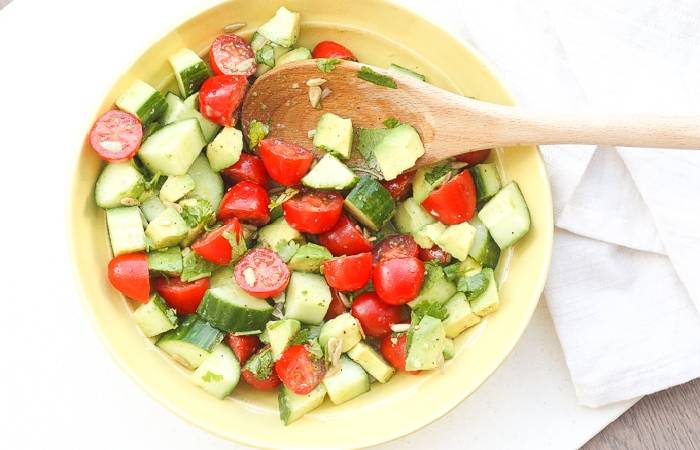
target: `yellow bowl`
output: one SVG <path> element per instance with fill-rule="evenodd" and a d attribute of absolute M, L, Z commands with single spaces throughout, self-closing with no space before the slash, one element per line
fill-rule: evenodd
<path fill-rule="evenodd" d="M 327 403 L 286 428 L 279 422 L 276 394 L 252 390 L 242 382 L 224 402 L 213 398 L 188 380 L 189 373 L 161 352 L 141 334 L 130 315 L 133 307 L 107 283 L 106 266 L 111 257 L 103 212 L 93 202 L 93 187 L 102 163 L 85 142 L 75 171 L 71 210 L 72 248 L 85 307 L 107 347 L 118 362 L 144 389 L 183 418 L 219 436 L 251 446 L 288 449 L 355 448 L 377 444 L 411 433 L 447 413 L 477 388 L 511 352 L 528 323 L 542 291 L 550 259 L 552 235 L 552 211 L 550 191 L 543 163 L 536 147 L 510 148 L 496 151 L 495 157 L 504 178 L 518 180 L 531 211 L 533 229 L 512 251 L 505 252 L 498 270 L 502 303 L 499 310 L 470 331 L 456 339 L 456 355 L 443 369 L 418 376 L 397 375 L 386 385 L 375 383 L 370 392 L 338 407 Z M 361 61 L 380 66 L 393 62 L 420 70 L 435 85 L 484 100 L 505 104 L 513 103 L 509 95 L 475 51 L 446 32 L 401 7 L 382 0 L 327 1 L 323 0 L 277 0 L 264 2 L 237 0 L 215 6 L 182 24 L 153 45 L 116 81 L 99 108 L 100 112 L 110 108 L 116 97 L 137 77 L 163 88 L 172 86 L 172 75 L 166 57 L 184 46 L 204 53 L 215 35 L 228 23 L 247 22 L 241 34 L 247 37 L 282 4 L 302 14 L 301 45 L 310 47 L 322 39 L 336 40 L 351 48 Z M 88 131 L 94 118 L 85 117 L 84 130 Z"/>

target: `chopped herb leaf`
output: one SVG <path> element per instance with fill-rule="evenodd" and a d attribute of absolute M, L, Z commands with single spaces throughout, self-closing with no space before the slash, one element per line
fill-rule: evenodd
<path fill-rule="evenodd" d="M 442 320 L 446 319 L 448 315 L 446 308 L 444 305 L 438 302 L 422 301 L 411 311 L 411 322 L 413 326 L 417 325 L 423 317 L 430 316 Z"/>
<path fill-rule="evenodd" d="M 488 287 L 490 280 L 489 274 L 492 269 L 486 268 L 482 270 L 482 271 L 470 276 L 465 275 L 460 278 L 457 283 L 457 287 L 458 291 L 465 292 L 468 301 L 470 301 L 476 298 L 484 292 L 485 292 Z"/>
<path fill-rule="evenodd" d="M 230 232 L 226 231 L 221 235 L 226 239 L 227 239 L 231 247 L 232 251 L 232 255 L 231 262 L 236 262 L 239 258 L 243 256 L 247 250 L 246 242 L 242 235 L 237 236 Z"/>
<path fill-rule="evenodd" d="M 434 166 L 429 172 L 425 173 L 424 179 L 428 184 L 433 185 L 450 172 L 450 164 L 443 164 L 445 165 Z"/>
<path fill-rule="evenodd" d="M 210 371 L 208 371 L 202 376 L 202 380 L 205 382 L 214 382 L 223 380 L 223 376 L 219 374 L 214 373 Z"/>
<path fill-rule="evenodd" d="M 253 119 L 249 124 L 248 135 L 248 140 L 250 148 L 256 147 L 260 141 L 264 139 L 269 133 L 269 126 L 266 124 Z"/>
<path fill-rule="evenodd" d="M 292 198 L 299 193 L 299 189 L 288 188 L 277 197 L 270 201 L 269 208 L 270 211 L 281 205 L 288 200 Z"/>
<path fill-rule="evenodd" d="M 369 67 L 363 66 L 357 74 L 359 78 L 377 85 L 391 88 L 396 89 L 397 85 L 394 79 L 388 76 L 380 74 L 376 72 Z"/>
<path fill-rule="evenodd" d="M 253 373 L 256 379 L 263 380 L 269 378 L 272 373 L 274 362 L 270 347 L 265 347 L 249 359 L 244 366 L 244 370 L 248 370 Z"/>
<path fill-rule="evenodd" d="M 272 46 L 268 44 L 269 45 L 265 45 L 257 51 L 255 53 L 255 59 L 256 63 L 265 65 L 269 67 L 274 67 L 275 63 L 274 50 Z"/>
<path fill-rule="evenodd" d="M 388 129 L 394 128 L 401 124 L 401 122 L 397 119 L 394 117 L 392 117 L 387 119 L 383 122 L 384 126 Z"/>
<path fill-rule="evenodd" d="M 324 358 L 324 353 L 320 345 L 316 339 L 310 339 L 308 343 L 307 348 L 309 352 L 316 361 L 318 361 Z"/>
<path fill-rule="evenodd" d="M 316 62 L 317 68 L 323 72 L 328 73 L 334 70 L 337 65 L 342 61 L 335 58 L 328 58 L 326 59 L 318 59 Z"/>
<path fill-rule="evenodd" d="M 303 328 L 302 328 L 293 336 L 289 343 L 290 346 L 297 345 L 306 344 L 309 339 L 310 334 L 309 329 Z"/>
<path fill-rule="evenodd" d="M 207 225 L 214 216 L 215 213 L 211 204 L 206 199 L 187 199 L 181 203 L 181 205 L 183 210 L 181 214 L 182 217 L 186 223 L 191 229 L 203 224 Z"/>
<path fill-rule="evenodd" d="M 182 281 L 187 282 L 195 281 L 204 278 L 211 276 L 212 271 L 216 269 L 217 266 L 213 263 L 203 258 L 195 252 L 188 249 L 183 252 L 183 269 L 180 277 Z"/>

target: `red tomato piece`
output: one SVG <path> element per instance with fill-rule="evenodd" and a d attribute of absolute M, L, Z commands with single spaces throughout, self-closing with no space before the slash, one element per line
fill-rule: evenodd
<path fill-rule="evenodd" d="M 109 263 L 108 268 L 108 277 L 111 284 L 119 291 L 128 297 L 143 303 L 147 303 L 150 295 L 150 284 L 147 257 L 146 253 L 142 252 L 125 254 L 114 257 Z"/>
<path fill-rule="evenodd" d="M 226 221 L 236 218 L 243 222 L 249 223 L 255 225 L 265 225 L 269 220 L 269 197 L 267 191 L 259 185 L 249 181 L 242 181 L 228 189 L 222 200 L 217 214 L 220 219 Z"/>
<path fill-rule="evenodd" d="M 300 395 L 304 395 L 310 392 L 321 382 L 325 372 L 325 368 L 322 360 L 317 360 L 309 351 L 305 345 L 295 345 L 286 349 L 282 356 L 275 364 L 275 371 L 285 386 L 293 392 Z"/>
<path fill-rule="evenodd" d="M 210 64 L 212 69 L 216 74 L 223 75 L 233 75 L 252 76 L 256 71 L 256 65 L 254 52 L 250 46 L 244 39 L 237 35 L 233 34 L 221 34 L 215 38 L 211 46 L 210 53 Z"/>
<path fill-rule="evenodd" d="M 232 255 L 232 249 L 231 244 L 228 239 L 223 234 L 230 233 L 237 237 L 238 242 L 243 238 L 240 223 L 237 218 L 232 218 L 225 224 L 213 230 L 200 238 L 191 246 L 193 250 L 205 259 L 219 265 L 226 265 L 231 261 Z"/>
<path fill-rule="evenodd" d="M 283 203 L 283 210 L 285 219 L 291 226 L 299 231 L 316 234 L 322 233 L 328 231 L 334 227 L 338 221 L 341 215 L 343 206 L 343 197 L 339 193 L 323 191 L 308 191 L 292 198 Z"/>
<path fill-rule="evenodd" d="M 187 282 L 181 281 L 179 277 L 163 278 L 165 277 L 157 277 L 153 279 L 153 285 L 156 291 L 164 298 L 168 305 L 175 309 L 178 314 L 190 314 L 195 313 L 202 300 L 205 293 L 209 287 L 209 278 L 205 278 L 191 282 Z"/>
<path fill-rule="evenodd" d="M 319 235 L 319 240 L 320 244 L 326 247 L 334 256 L 349 255 L 372 251 L 372 245 L 363 234 L 359 227 L 351 222 L 345 215 L 341 215 L 335 226 L 329 231 Z"/>
<path fill-rule="evenodd" d="M 242 102 L 248 87 L 247 77 L 239 75 L 215 75 L 204 82 L 201 87 L 199 95 L 199 108 L 201 113 L 210 120 L 220 125 L 230 127 L 235 125 L 236 119 L 235 113 Z"/>
<path fill-rule="evenodd" d="M 330 303 L 326 314 L 323 320 L 330 320 L 348 311 L 344 304 L 340 299 L 338 290 L 331 288 L 330 290 L 332 299 Z"/>
<path fill-rule="evenodd" d="M 401 323 L 403 314 L 403 307 L 396 305 L 390 305 L 382 301 L 375 292 L 366 292 L 354 298 L 351 309 L 351 313 L 360 323 L 365 334 L 372 337 L 380 339 L 391 334 L 391 325 Z"/>
<path fill-rule="evenodd" d="M 278 139 L 268 138 L 259 142 L 258 147 L 258 152 L 270 177 L 276 182 L 286 186 L 291 186 L 299 184 L 304 175 L 308 172 L 313 161 L 313 153 L 302 147 L 292 144 L 290 144 Z"/>
<path fill-rule="evenodd" d="M 452 225 L 462 223 L 471 219 L 474 215 L 476 211 L 477 201 L 477 196 L 476 187 L 472 177 L 468 170 L 464 170 L 458 175 L 448 181 L 430 194 L 421 204 L 426 211 L 442 223 L 448 225 Z"/>
<path fill-rule="evenodd" d="M 135 155 L 143 139 L 143 131 L 142 126 L 138 118 L 129 113 L 118 110 L 109 110 L 100 116 L 95 123 L 92 128 L 89 135 L 89 141 L 91 146 L 100 158 L 108 162 L 115 162 L 130 159 Z"/>
<path fill-rule="evenodd" d="M 241 288 L 253 296 L 260 298 L 274 297 L 284 291 L 289 281 L 290 276 L 290 272 L 287 266 L 277 253 L 269 249 L 263 248 L 256 248 L 247 252 L 245 256 L 239 260 L 234 269 L 234 274 L 236 281 Z"/>
<path fill-rule="evenodd" d="M 313 58 L 334 58 L 352 61 L 358 61 L 351 51 L 345 47 L 333 41 L 320 41 L 314 48 L 312 52 Z"/>
<path fill-rule="evenodd" d="M 249 370 L 243 369 L 241 373 L 242 378 L 250 385 L 254 388 L 258 390 L 268 391 L 273 390 L 282 383 L 281 381 L 273 369 L 270 374 L 268 378 L 261 380 L 257 379 L 254 373 Z"/>
<path fill-rule="evenodd" d="M 457 161 L 468 163 L 469 166 L 473 166 L 481 163 L 488 159 L 492 150 L 486 149 L 466 153 L 459 155 L 455 157 Z"/>
<path fill-rule="evenodd" d="M 407 334 L 402 334 L 397 337 L 388 336 L 383 339 L 380 345 L 380 351 L 384 357 L 394 368 L 410 374 L 419 374 L 419 371 L 406 371 L 405 368 L 407 352 Z"/>
<path fill-rule="evenodd" d="M 412 186 L 412 181 L 415 171 L 411 171 L 402 174 L 392 180 L 382 180 L 381 183 L 389 192 L 392 197 L 395 201 L 402 201 L 410 195 Z"/>
<path fill-rule="evenodd" d="M 385 238 L 374 248 L 374 262 L 378 263 L 384 260 L 397 258 L 410 257 L 416 257 L 419 253 L 419 248 L 412 236 L 405 234 L 393 235 Z"/>
<path fill-rule="evenodd" d="M 373 277 L 374 288 L 379 297 L 386 303 L 394 305 L 399 305 L 404 304 L 414 299 L 418 294 L 421 288 L 424 277 L 424 263 L 419 259 L 415 257 L 406 257 L 402 258 L 386 259 L 377 264 L 374 270 Z"/>
<path fill-rule="evenodd" d="M 255 353 L 259 346 L 260 342 L 258 336 L 254 335 L 237 336 L 230 332 L 226 337 L 226 342 L 236 356 L 241 366 L 243 366 L 250 357 Z"/>
<path fill-rule="evenodd" d="M 421 248 L 419 252 L 419 258 L 424 261 L 435 261 L 441 264 L 448 264 L 451 260 L 451 255 L 443 250 L 439 246 L 435 245 L 429 249 L 425 249 Z"/>
<path fill-rule="evenodd" d="M 359 254 L 350 256 L 345 256 L 334 259 L 328 260 L 323 263 L 323 270 L 325 278 L 330 287 L 343 291 L 351 291 L 358 290 L 364 286 L 370 279 L 372 270 L 372 254 L 369 252 Z"/>
<path fill-rule="evenodd" d="M 258 156 L 242 153 L 238 161 L 233 165 L 223 170 L 221 173 L 225 180 L 232 184 L 242 181 L 251 181 L 263 187 L 267 185 L 269 178 L 263 162 Z"/>

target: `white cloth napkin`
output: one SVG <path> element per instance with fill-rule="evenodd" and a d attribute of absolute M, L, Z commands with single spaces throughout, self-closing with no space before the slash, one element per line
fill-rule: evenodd
<path fill-rule="evenodd" d="M 556 226 L 553 259 L 545 294 L 580 403 L 594 407 L 654 392 L 700 376 L 700 279 L 695 259 L 700 253 L 700 152 L 601 148 L 589 146 L 550 146 L 542 148 L 552 184 Z M 484 53 L 523 106 L 546 110 L 576 110 L 583 109 L 674 113 L 700 111 L 700 4 L 695 0 L 609 0 L 605 2 L 583 2 L 576 0 L 494 0 L 487 2 L 452 2 L 440 18 Z M 414 0 L 406 2 L 420 9 Z"/>

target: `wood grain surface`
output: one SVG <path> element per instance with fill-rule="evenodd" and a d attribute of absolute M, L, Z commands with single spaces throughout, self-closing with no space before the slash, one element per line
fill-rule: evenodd
<path fill-rule="evenodd" d="M 584 446 L 582 450 L 670 449 L 700 449 L 700 378 L 688 383 L 645 397 L 628 411 L 593 438 Z M 12 0 L 0 0 L 0 9 L 7 5 Z"/>

